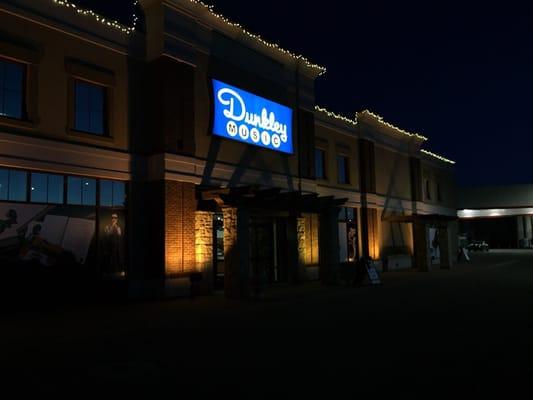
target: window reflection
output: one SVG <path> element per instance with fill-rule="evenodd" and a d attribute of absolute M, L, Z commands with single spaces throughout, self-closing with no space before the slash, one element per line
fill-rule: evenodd
<path fill-rule="evenodd" d="M 27 67 L 23 64 L 5 60 L 0 60 L 0 116 L 19 119 L 23 118 L 25 68 Z"/>
<path fill-rule="evenodd" d="M 106 134 L 105 115 L 106 88 L 101 86 L 78 80 L 75 83 L 75 129 L 79 131 L 100 135 Z"/>

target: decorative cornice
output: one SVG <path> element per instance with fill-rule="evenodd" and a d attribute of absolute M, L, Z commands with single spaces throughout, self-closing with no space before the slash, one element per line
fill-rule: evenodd
<path fill-rule="evenodd" d="M 71 2 L 67 0 L 50 0 L 58 6 L 69 8 L 81 15 L 93 18 L 93 19 L 102 24 L 110 27 L 129 35 L 135 31 L 136 24 L 139 18 L 134 14 L 133 21 L 133 26 L 131 27 L 126 26 L 116 21 L 102 16 L 94 11 L 82 8 Z M 132 4 L 136 5 L 138 1 L 136 0 Z"/>
<path fill-rule="evenodd" d="M 424 154 L 449 164 L 454 165 L 457 163 L 444 157 L 426 150 L 424 149 L 419 150 Z"/>
<path fill-rule="evenodd" d="M 351 119 L 345 116 L 338 114 L 337 114 L 319 106 L 315 106 L 315 111 L 321 113 L 330 118 L 332 118 L 343 122 L 354 126 L 357 126 L 357 122 L 355 119 Z"/>
<path fill-rule="evenodd" d="M 371 112 L 369 110 L 365 110 L 357 113 L 357 121 L 362 120 L 369 119 L 377 123 L 394 131 L 399 134 L 409 137 L 415 138 L 421 141 L 426 141 L 429 139 L 424 136 L 417 133 L 413 133 L 406 131 L 387 122 L 381 116 Z"/>
<path fill-rule="evenodd" d="M 243 26 L 230 20 L 224 16 L 214 11 L 214 7 L 206 4 L 202 1 L 198 0 L 185 0 L 188 2 L 199 6 L 203 8 L 211 15 L 229 27 L 238 30 L 247 37 L 270 49 L 274 50 L 282 54 L 291 58 L 296 61 L 301 62 L 306 66 L 316 72 L 318 76 L 320 76 L 326 73 L 326 68 L 312 62 L 304 56 L 296 54 L 281 47 L 277 44 L 269 42 L 264 39 L 259 35 L 253 33 L 244 28 Z"/>

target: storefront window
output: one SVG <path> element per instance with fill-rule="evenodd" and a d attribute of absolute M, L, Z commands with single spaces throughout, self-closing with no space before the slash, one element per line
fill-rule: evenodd
<path fill-rule="evenodd" d="M 67 200 L 68 204 L 77 205 L 85 205 L 92 206 L 96 205 L 96 182 L 94 179 L 86 178 L 72 177 L 68 177 L 68 183 Z"/>
<path fill-rule="evenodd" d="M 37 173 L 31 173 L 31 202 L 40 203 L 63 204 L 63 176 Z"/>
<path fill-rule="evenodd" d="M 100 183 L 100 206 L 107 207 L 125 207 L 126 190 L 124 182 L 102 180 Z"/>
<path fill-rule="evenodd" d="M 8 170 L 7 178 L 7 200 L 16 201 L 22 202 L 27 200 L 27 173 L 22 171 L 12 170 Z"/>
<path fill-rule="evenodd" d="M 126 263 L 125 256 L 126 252 L 125 243 L 125 225 L 126 219 L 124 210 L 118 210 L 102 209 L 99 214 L 100 218 L 99 222 L 100 230 L 99 234 L 100 260 L 100 265 L 104 278 L 117 279 L 121 279 L 126 277 Z"/>
<path fill-rule="evenodd" d="M 8 198 L 8 189 L 9 175 L 9 171 L 4 169 L 0 169 L 0 200 L 7 200 Z"/>
<path fill-rule="evenodd" d="M 23 265 L 28 268 L 46 267 L 50 273 L 63 273 L 68 270 L 81 271 L 80 266 L 87 266 L 83 270 L 92 275 L 98 273 L 105 279 L 125 279 L 127 268 L 126 239 L 126 212 L 125 208 L 126 182 L 101 180 L 84 177 L 67 176 L 60 175 L 0 168 L 0 253 L 3 257 L 0 263 L 2 267 L 14 269 Z M 97 208 L 98 183 L 100 183 L 102 207 Z M 66 195 L 68 205 L 63 205 Z M 49 204 L 61 204 L 57 208 Z"/>
<path fill-rule="evenodd" d="M 351 208 L 341 208 L 339 215 L 339 221 L 338 225 L 339 233 L 340 257 L 340 262 L 354 262 L 357 258 L 357 242 L 358 238 L 357 231 L 357 223 L 355 209 Z"/>

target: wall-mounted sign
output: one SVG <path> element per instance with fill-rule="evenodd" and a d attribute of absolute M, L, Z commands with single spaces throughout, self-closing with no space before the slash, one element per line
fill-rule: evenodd
<path fill-rule="evenodd" d="M 222 82 L 213 79 L 214 111 L 213 134 L 229 139 L 289 154 L 293 154 L 292 131 L 292 109 Z"/>

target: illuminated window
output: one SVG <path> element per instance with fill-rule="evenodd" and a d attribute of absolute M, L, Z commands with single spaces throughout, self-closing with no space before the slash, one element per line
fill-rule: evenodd
<path fill-rule="evenodd" d="M 357 225 L 356 210 L 353 208 L 341 208 L 339 213 L 338 220 L 339 241 L 340 259 L 341 262 L 354 262 L 358 256 L 358 242 Z"/>
<path fill-rule="evenodd" d="M 343 155 L 339 155 L 337 156 L 338 178 L 338 183 L 343 184 L 348 184 L 349 182 L 349 158 Z"/>
<path fill-rule="evenodd" d="M 64 182 L 64 176 L 39 173 L 31 173 L 31 202 L 40 203 L 59 204 L 63 204 Z"/>
<path fill-rule="evenodd" d="M 317 179 L 326 179 L 326 153 L 323 149 L 315 148 L 315 175 Z"/>
<path fill-rule="evenodd" d="M 106 106 L 106 89 L 105 87 L 89 83 L 84 81 L 76 80 L 74 85 L 75 95 L 75 120 L 74 129 L 78 131 L 99 135 L 107 135 Z"/>
<path fill-rule="evenodd" d="M 24 101 L 26 66 L 23 64 L 0 59 L 0 116 L 9 118 L 22 119 L 24 118 Z"/>

